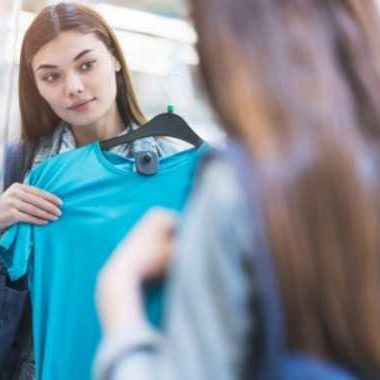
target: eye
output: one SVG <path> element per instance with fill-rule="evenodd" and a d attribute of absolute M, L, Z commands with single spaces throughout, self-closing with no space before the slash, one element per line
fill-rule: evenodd
<path fill-rule="evenodd" d="M 96 61 L 94 60 L 90 61 L 88 61 L 80 65 L 80 70 L 85 72 L 90 71 L 93 67 Z"/>
<path fill-rule="evenodd" d="M 42 78 L 42 80 L 48 82 L 48 83 L 52 83 L 58 80 L 60 76 L 59 73 L 51 73 L 44 75 Z"/>

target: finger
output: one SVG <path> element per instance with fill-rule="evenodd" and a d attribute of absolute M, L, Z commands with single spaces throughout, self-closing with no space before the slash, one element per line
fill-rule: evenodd
<path fill-rule="evenodd" d="M 22 192 L 18 194 L 18 199 L 24 203 L 27 203 L 44 211 L 52 215 L 56 216 L 60 216 L 62 213 L 60 209 L 54 204 L 47 200 L 39 196 L 26 192 Z"/>
<path fill-rule="evenodd" d="M 166 209 L 160 208 L 153 208 L 148 212 L 144 218 L 144 222 L 149 226 L 155 226 L 156 228 L 159 226 L 161 232 L 165 231 L 170 232 L 172 232 L 176 224 L 178 216 L 175 212 Z"/>
<path fill-rule="evenodd" d="M 15 207 L 16 207 L 18 211 L 20 211 L 25 214 L 36 217 L 43 220 L 58 220 L 58 216 L 50 213 L 40 208 L 29 203 L 23 202 L 24 201 L 19 201 Z"/>
<path fill-rule="evenodd" d="M 23 222 L 32 224 L 41 225 L 45 225 L 49 222 L 47 221 L 22 212 L 18 212 L 17 214 L 17 218 L 19 222 Z"/>
<path fill-rule="evenodd" d="M 171 241 L 174 237 L 177 224 L 177 219 L 172 215 L 167 214 L 165 215 L 160 215 L 159 218 L 155 219 L 152 223 L 152 229 L 154 229 L 155 233 L 160 235 L 163 240 L 167 241 Z"/>
<path fill-rule="evenodd" d="M 170 222 L 177 219 L 178 217 L 178 212 L 175 211 L 167 208 L 155 206 L 148 210 L 146 214 L 145 213 L 145 217 L 150 218 L 156 218 Z"/>
<path fill-rule="evenodd" d="M 33 186 L 22 184 L 21 187 L 23 189 L 27 192 L 33 195 L 38 196 L 58 206 L 63 204 L 63 201 L 58 197 L 51 193 Z"/>

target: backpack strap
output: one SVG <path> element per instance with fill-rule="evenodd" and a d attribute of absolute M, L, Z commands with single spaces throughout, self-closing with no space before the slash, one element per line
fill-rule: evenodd
<path fill-rule="evenodd" d="M 11 185 L 16 182 L 22 182 L 31 164 L 33 158 L 34 152 L 34 145 L 30 143 L 8 143 L 5 148 L 4 171 L 4 180 L 3 178 L 4 190 L 5 190 Z"/>
<path fill-rule="evenodd" d="M 2 342 L 0 346 L 0 372 L 11 378 L 10 373 L 14 371 L 21 358 L 21 352 L 18 352 L 24 348 L 15 344 L 15 338 L 21 334 L 22 336 L 28 333 L 28 329 L 25 321 L 21 327 L 19 321 L 30 320 L 29 313 L 30 315 L 29 307 L 25 308 L 27 297 L 27 285 L 25 277 L 17 281 L 11 283 L 8 278 L 5 271 L 0 262 L 0 341 Z M 6 145 L 5 150 L 3 188 L 5 190 L 15 182 L 22 182 L 32 160 L 34 150 L 31 144 L 12 143 Z"/>
<path fill-rule="evenodd" d="M 251 255 L 251 264 L 254 269 L 255 279 L 255 285 L 257 289 L 257 302 L 261 332 L 260 334 L 260 361 L 255 368 L 255 378 L 260 379 L 278 379 L 278 374 L 279 362 L 284 351 L 284 328 L 282 304 L 278 284 L 276 278 L 274 262 L 268 246 L 264 222 L 258 224 L 255 220 L 264 221 L 259 204 L 259 199 L 258 188 L 255 183 L 254 170 L 254 164 L 250 156 L 242 144 L 233 141 L 229 141 L 223 153 L 232 165 L 237 176 L 241 188 L 244 192 L 246 196 L 246 200 L 252 216 L 252 222 L 255 222 L 254 230 L 258 232 L 254 236 L 255 253 Z"/>
<path fill-rule="evenodd" d="M 3 185 L 4 191 L 14 183 L 18 182 L 22 183 L 26 174 L 30 167 L 34 156 L 35 149 L 35 145 L 31 143 L 10 143 L 5 146 L 4 168 Z M 24 278 L 20 280 L 16 281 L 12 284 L 18 289 L 20 284 L 22 288 L 25 288 L 25 283 Z M 0 263 L 0 274 L 4 273 L 4 269 Z"/>

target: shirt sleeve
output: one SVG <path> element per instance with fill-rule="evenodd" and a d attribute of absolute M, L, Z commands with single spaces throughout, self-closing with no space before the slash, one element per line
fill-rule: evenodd
<path fill-rule="evenodd" d="M 5 267 L 6 268 L 10 278 L 13 281 L 17 280 L 27 273 L 28 266 L 33 244 L 32 237 L 32 229 L 29 224 L 19 223 L 5 231 L 0 240 L 0 256 Z"/>
<path fill-rule="evenodd" d="M 94 373 L 97 380 L 113 379 L 170 380 L 205 379 L 231 380 L 241 378 L 241 372 L 248 344 L 248 337 L 253 328 L 253 321 L 250 310 L 251 275 L 246 269 L 245 261 L 247 253 L 252 249 L 249 216 L 231 169 L 226 163 L 218 163 L 213 165 L 205 172 L 195 193 L 188 205 L 178 241 L 174 265 L 169 276 L 169 292 L 166 306 L 167 318 L 163 336 L 148 326 L 131 328 L 134 332 L 133 336 L 127 330 L 104 340 L 98 352 L 94 367 Z"/>

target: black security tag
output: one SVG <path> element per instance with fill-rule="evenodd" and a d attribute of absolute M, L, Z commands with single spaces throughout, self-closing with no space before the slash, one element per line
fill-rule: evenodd
<path fill-rule="evenodd" d="M 141 174 L 144 175 L 153 175 L 157 173 L 158 171 L 158 156 L 156 152 L 152 151 L 137 151 L 139 152 L 135 152 L 135 159 L 136 171 Z"/>

